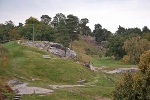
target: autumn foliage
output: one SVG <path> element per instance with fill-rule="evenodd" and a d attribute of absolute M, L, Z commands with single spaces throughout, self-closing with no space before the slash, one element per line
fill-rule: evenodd
<path fill-rule="evenodd" d="M 121 81 L 116 84 L 115 89 L 112 93 L 113 99 L 114 100 L 150 100 L 150 50 L 146 51 L 145 53 L 141 55 L 139 65 L 139 70 L 133 74 L 128 72 L 129 73 L 125 73 Z"/>

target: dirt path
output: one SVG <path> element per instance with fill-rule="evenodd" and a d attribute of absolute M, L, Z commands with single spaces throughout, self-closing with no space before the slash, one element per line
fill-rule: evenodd
<path fill-rule="evenodd" d="M 54 89 L 65 88 L 66 88 L 69 87 L 67 88 L 73 87 L 77 87 L 86 86 L 84 85 L 48 85 Z"/>

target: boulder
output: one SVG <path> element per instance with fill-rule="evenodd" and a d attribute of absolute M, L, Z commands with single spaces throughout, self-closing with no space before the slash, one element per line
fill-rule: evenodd
<path fill-rule="evenodd" d="M 58 43 L 51 42 L 47 41 L 40 41 L 36 42 L 38 41 L 33 42 L 31 41 L 26 41 L 28 42 L 24 43 L 25 45 L 30 46 L 35 46 L 40 49 L 47 51 L 56 55 L 60 57 L 72 58 L 76 58 L 77 57 L 76 53 L 72 50 L 69 49 L 71 48 L 66 48 L 62 45 Z M 65 53 L 66 50 L 66 55 Z"/>

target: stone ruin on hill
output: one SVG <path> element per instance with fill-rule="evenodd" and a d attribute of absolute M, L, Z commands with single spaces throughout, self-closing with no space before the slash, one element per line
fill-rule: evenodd
<path fill-rule="evenodd" d="M 43 50 L 47 51 L 56 55 L 60 57 L 73 58 L 75 59 L 77 56 L 75 52 L 69 48 L 66 48 L 66 55 L 65 52 L 65 47 L 62 45 L 58 43 L 55 43 L 47 41 L 36 41 L 38 42 L 34 41 L 36 42 L 28 41 L 24 43 L 21 43 L 28 46 L 35 46 L 40 49 Z"/>

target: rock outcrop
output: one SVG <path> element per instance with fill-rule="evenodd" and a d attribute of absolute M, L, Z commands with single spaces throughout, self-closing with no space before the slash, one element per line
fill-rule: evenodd
<path fill-rule="evenodd" d="M 26 43 L 22 43 L 28 46 L 35 46 L 40 49 L 43 50 L 47 51 L 56 55 L 60 57 L 72 58 L 76 58 L 77 57 L 76 53 L 72 50 L 69 49 L 71 48 L 67 48 L 62 45 L 58 43 L 51 42 L 47 41 L 43 41 L 35 42 L 34 43 L 31 41 L 27 41 Z"/>

